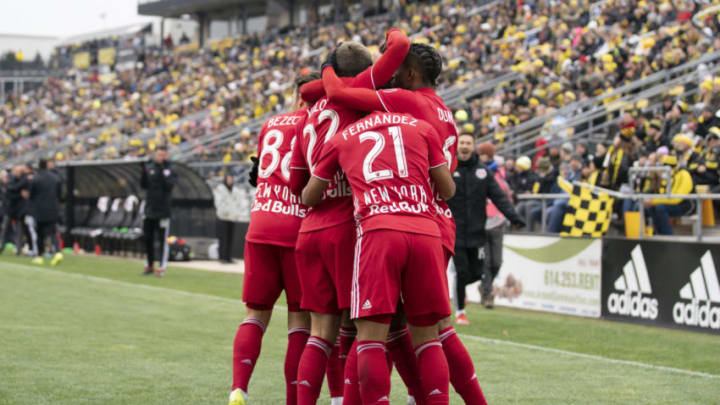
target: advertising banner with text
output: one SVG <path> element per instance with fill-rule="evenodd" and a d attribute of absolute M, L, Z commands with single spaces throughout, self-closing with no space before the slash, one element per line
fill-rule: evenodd
<path fill-rule="evenodd" d="M 720 245 L 714 244 L 649 240 L 645 241 L 603 238 L 602 317 L 608 319 L 649 325 L 688 329 L 696 331 L 720 334 L 720 276 L 715 265 L 720 259 Z"/>
<path fill-rule="evenodd" d="M 503 264 L 493 286 L 496 305 L 551 312 L 588 317 L 600 317 L 601 243 L 601 239 L 567 238 L 544 236 L 506 235 L 504 241 Z"/>

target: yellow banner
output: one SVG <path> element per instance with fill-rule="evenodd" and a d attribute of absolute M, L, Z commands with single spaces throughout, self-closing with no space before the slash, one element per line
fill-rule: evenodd
<path fill-rule="evenodd" d="M 81 52 L 73 55 L 73 64 L 75 68 L 82 69 L 86 69 L 89 67 L 90 61 L 90 56 L 88 52 Z"/>
<path fill-rule="evenodd" d="M 116 56 L 116 52 L 115 48 L 109 47 L 107 48 L 103 48 L 98 51 L 98 63 L 102 64 L 110 66 L 110 65 L 114 65 Z"/>

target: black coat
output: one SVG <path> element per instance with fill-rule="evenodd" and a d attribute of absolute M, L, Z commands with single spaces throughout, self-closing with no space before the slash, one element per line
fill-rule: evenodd
<path fill-rule="evenodd" d="M 483 164 L 479 160 L 477 155 L 473 154 L 468 161 L 459 161 L 457 170 L 453 174 L 453 178 L 456 184 L 456 193 L 448 202 L 456 224 L 456 247 L 480 247 L 485 245 L 486 241 L 485 227 L 487 218 L 486 208 L 488 197 L 512 223 L 520 219 L 508 198 L 495 180 L 492 172 Z"/>
<path fill-rule="evenodd" d="M 169 218 L 171 213 L 171 196 L 173 188 L 177 181 L 177 175 L 172 169 L 170 162 L 165 162 L 161 165 L 154 161 L 143 166 L 141 181 L 141 187 L 147 191 L 146 194 L 145 217 L 153 219 L 160 219 Z"/>
<path fill-rule="evenodd" d="M 22 190 L 29 190 L 29 182 L 25 176 L 17 177 L 13 177 L 6 188 L 6 198 L 8 205 L 8 215 L 13 219 L 21 219 L 28 214 L 28 202 L 21 194 Z"/>
<path fill-rule="evenodd" d="M 29 213 L 34 217 L 37 222 L 59 222 L 60 216 L 60 201 L 61 183 L 57 175 L 47 170 L 40 170 L 35 175 L 33 179 L 30 183 L 30 202 Z"/>
<path fill-rule="evenodd" d="M 0 183 L 0 222 L 2 221 L 2 217 L 6 215 L 8 210 L 7 193 L 6 188 L 6 184 L 2 183 Z"/>

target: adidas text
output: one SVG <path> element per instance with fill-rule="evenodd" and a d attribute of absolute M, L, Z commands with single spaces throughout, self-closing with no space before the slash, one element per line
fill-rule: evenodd
<path fill-rule="evenodd" d="M 613 293 L 608 296 L 607 305 L 609 313 L 655 320 L 658 315 L 658 300 L 653 298 L 642 296 L 642 293 L 637 292 L 634 296 L 628 291 L 622 294 Z"/>
<path fill-rule="evenodd" d="M 711 254 L 709 250 L 700 258 L 700 266 L 693 271 L 689 278 L 689 282 L 682 287 L 679 292 L 680 298 L 687 301 L 677 301 L 673 307 L 673 319 L 676 324 L 706 328 L 720 329 L 720 307 L 711 305 L 720 303 L 720 284 L 718 280 L 716 268 Z"/>
<path fill-rule="evenodd" d="M 720 329 L 720 307 L 712 307 L 710 301 L 705 301 L 703 306 L 699 300 L 695 299 L 689 303 L 677 302 L 673 307 L 673 319 L 675 323 L 691 326 L 697 326 L 705 328 Z"/>
<path fill-rule="evenodd" d="M 614 284 L 615 289 L 623 292 L 609 294 L 607 304 L 608 311 L 612 314 L 615 314 L 639 318 L 655 320 L 658 316 L 658 300 L 647 295 L 652 294 L 652 288 L 650 283 L 647 269 L 640 245 L 636 245 L 631 252 L 631 258 L 623 268 L 623 274 L 618 277 Z"/>

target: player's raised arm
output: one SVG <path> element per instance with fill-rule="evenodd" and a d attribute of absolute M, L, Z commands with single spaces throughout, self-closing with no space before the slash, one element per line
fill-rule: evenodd
<path fill-rule="evenodd" d="M 403 63 L 409 51 L 411 42 L 409 38 L 405 35 L 403 31 L 397 28 L 392 28 L 386 34 L 386 49 L 380 57 L 374 64 L 364 71 L 356 76 L 352 82 L 351 87 L 376 90 L 383 87 L 393 76 L 397 70 Z"/>
<path fill-rule="evenodd" d="M 361 111 L 385 111 L 384 106 L 374 90 L 363 88 L 355 88 L 347 86 L 337 75 L 332 67 L 327 67 L 322 72 L 323 78 L 323 82 L 329 102 L 339 104 L 345 107 Z"/>
<path fill-rule="evenodd" d="M 325 96 L 325 91 L 323 85 L 322 79 L 318 79 L 309 82 L 304 85 L 300 88 L 300 95 L 303 101 L 311 105 L 324 96 Z"/>
<path fill-rule="evenodd" d="M 385 51 L 375 63 L 352 79 L 349 87 L 370 89 L 375 90 L 384 86 L 393 76 L 397 70 L 403 63 L 407 55 L 410 48 L 410 39 L 405 35 L 403 31 L 397 28 L 393 28 L 388 31 L 386 35 L 386 47 Z M 315 80 L 304 85 L 301 89 L 301 96 L 303 100 L 309 103 L 313 103 L 328 93 L 324 86 L 324 82 L 320 80 Z"/>

